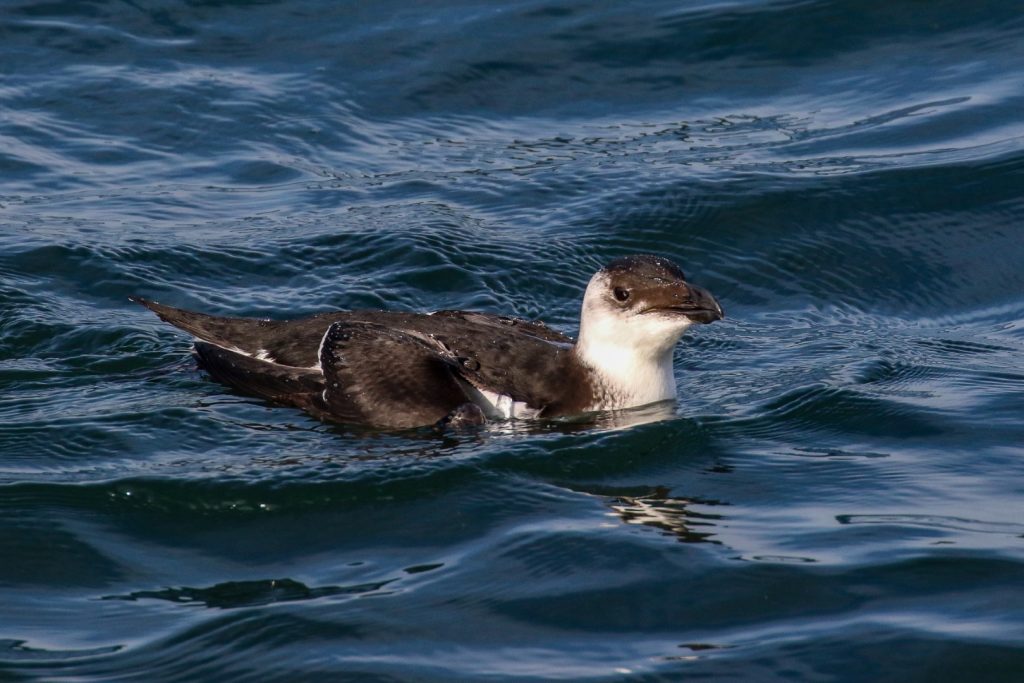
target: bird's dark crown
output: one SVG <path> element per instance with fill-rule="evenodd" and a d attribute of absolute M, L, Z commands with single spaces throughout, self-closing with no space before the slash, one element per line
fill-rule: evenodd
<path fill-rule="evenodd" d="M 652 255 L 641 254 L 621 257 L 610 262 L 602 270 L 613 277 L 618 276 L 630 276 L 638 278 L 648 278 L 657 280 L 678 281 L 685 281 L 685 276 L 682 270 L 671 261 L 663 257 Z"/>

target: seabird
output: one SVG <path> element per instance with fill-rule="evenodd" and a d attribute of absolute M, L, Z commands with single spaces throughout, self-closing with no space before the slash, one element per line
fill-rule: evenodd
<path fill-rule="evenodd" d="M 221 317 L 170 307 L 139 297 L 130 297 L 167 322 L 194 335 L 197 361 L 214 379 L 250 394 L 305 410 L 320 419 L 383 428 L 479 424 L 488 419 L 545 418 L 633 407 L 676 398 L 676 386 L 672 360 L 674 346 L 691 323 L 710 323 L 723 317 L 722 308 L 708 291 L 687 281 L 681 269 L 663 257 L 633 254 L 613 261 L 592 276 L 583 298 L 577 341 L 538 322 L 485 313 L 446 310 L 429 313 L 374 311 L 332 311 L 292 320 Z"/>

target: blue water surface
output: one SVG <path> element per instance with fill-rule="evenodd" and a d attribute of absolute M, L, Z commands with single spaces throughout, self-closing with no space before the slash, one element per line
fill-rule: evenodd
<path fill-rule="evenodd" d="M 1024 678 L 1024 15 L 1013 0 L 709 0 L 701 2 L 435 2 L 7 0 L 0 8 L 0 679 L 62 681 L 455 681 L 459 680 L 1020 681 Z M 690 331 L 676 353 L 679 403 L 585 423 L 495 424 L 471 433 L 374 433 L 321 423 L 303 413 L 246 397 L 211 381 L 189 357 L 190 339 L 127 300 L 133 294 L 216 314 L 287 317 L 333 308 L 475 309 L 541 319 L 574 335 L 582 289 L 595 269 L 614 257 L 639 251 L 669 256 L 724 303 L 727 320 Z"/>

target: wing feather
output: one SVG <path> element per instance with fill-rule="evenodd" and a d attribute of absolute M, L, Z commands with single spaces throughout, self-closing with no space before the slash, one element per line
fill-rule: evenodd
<path fill-rule="evenodd" d="M 333 323 L 326 333 L 320 348 L 320 361 L 325 381 L 323 400 L 329 413 L 342 421 L 356 422 L 387 428 L 404 428 L 434 424 L 469 400 L 457 378 L 458 367 L 456 361 L 438 346 L 433 345 L 416 335 L 374 323 L 342 321 Z"/>

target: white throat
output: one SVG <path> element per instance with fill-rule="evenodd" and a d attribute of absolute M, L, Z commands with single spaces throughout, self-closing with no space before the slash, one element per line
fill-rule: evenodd
<path fill-rule="evenodd" d="M 657 357 L 650 357 L 617 344 L 591 340 L 584 344 L 581 339 L 575 348 L 579 359 L 595 373 L 598 380 L 595 401 L 587 410 L 608 410 L 628 408 L 676 398 L 676 384 L 674 375 L 671 349 Z"/>
<path fill-rule="evenodd" d="M 690 323 L 688 319 L 654 313 L 632 313 L 616 309 L 598 294 L 606 286 L 595 277 L 588 289 L 584 299 L 578 340 L 575 346 L 577 357 L 597 375 L 595 402 L 589 410 L 623 409 L 676 398 L 676 384 L 673 367 L 673 351 L 676 343 Z"/>

